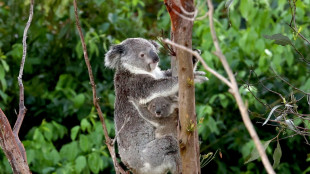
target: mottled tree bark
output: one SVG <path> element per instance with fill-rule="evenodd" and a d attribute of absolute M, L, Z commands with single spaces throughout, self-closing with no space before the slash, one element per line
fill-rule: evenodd
<path fill-rule="evenodd" d="M 23 53 L 18 77 L 19 91 L 19 111 L 17 119 L 13 129 L 13 131 L 10 124 L 6 116 L 0 108 L 0 146 L 3 150 L 3 151 L 7 158 L 12 168 L 14 174 L 27 174 L 31 173 L 27 161 L 26 153 L 25 149 L 18 136 L 20 128 L 24 119 L 27 110 L 24 104 L 24 88 L 22 80 L 23 71 L 26 58 L 27 50 L 27 42 L 26 44 L 27 34 L 28 30 L 32 21 L 33 15 L 34 0 L 31 0 L 30 3 L 29 17 L 26 26 L 24 30 L 23 39 L 22 44 L 23 42 Z"/>
<path fill-rule="evenodd" d="M 12 168 L 14 174 L 18 173 L 23 174 L 27 174 L 31 173 L 29 169 L 28 165 L 25 159 L 24 158 L 23 154 L 20 149 L 22 148 L 19 146 L 23 146 L 20 142 L 19 138 L 15 136 L 11 128 L 10 124 L 2 110 L 0 108 L 0 146 L 3 150 L 4 153 L 8 159 L 9 162 Z"/>
<path fill-rule="evenodd" d="M 179 131 L 180 149 L 182 161 L 182 174 L 200 174 L 200 165 L 199 156 L 200 152 L 198 139 L 197 126 L 196 127 L 197 121 L 195 111 L 195 95 L 194 80 L 192 60 L 192 55 L 188 52 L 181 49 L 175 48 L 176 57 L 172 57 L 171 68 L 173 71 L 173 76 L 177 75 L 179 78 Z M 194 12 L 193 0 L 165 0 L 165 4 L 170 15 L 171 21 L 171 40 L 176 43 L 187 47 L 191 49 L 192 47 L 192 33 L 193 21 L 187 19 L 186 17 L 193 17 L 188 15 Z"/>

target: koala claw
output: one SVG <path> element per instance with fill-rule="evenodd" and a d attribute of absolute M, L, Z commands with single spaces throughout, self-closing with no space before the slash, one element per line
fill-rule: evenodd
<path fill-rule="evenodd" d="M 146 105 L 147 104 L 147 100 L 145 99 L 140 99 L 139 103 L 142 105 Z"/>
<path fill-rule="evenodd" d="M 207 74 L 203 71 L 195 71 L 194 74 L 194 75 L 198 76 L 197 75 L 199 76 L 203 76 Z"/>
<path fill-rule="evenodd" d="M 209 80 L 207 77 L 201 76 L 195 76 L 194 81 L 196 83 L 202 83 Z"/>

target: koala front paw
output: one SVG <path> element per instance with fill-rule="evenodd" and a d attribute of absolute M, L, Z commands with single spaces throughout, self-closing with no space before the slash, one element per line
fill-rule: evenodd
<path fill-rule="evenodd" d="M 194 74 L 196 76 L 205 76 L 207 74 L 203 71 L 195 71 Z"/>
<path fill-rule="evenodd" d="M 205 72 L 201 71 L 197 71 L 199 72 L 195 72 L 194 75 L 194 82 L 197 83 L 201 83 L 205 82 L 209 80 L 208 78 L 204 76 L 205 74 Z"/>
<path fill-rule="evenodd" d="M 139 102 L 141 105 L 146 105 L 147 104 L 147 100 L 145 99 L 140 99 Z"/>

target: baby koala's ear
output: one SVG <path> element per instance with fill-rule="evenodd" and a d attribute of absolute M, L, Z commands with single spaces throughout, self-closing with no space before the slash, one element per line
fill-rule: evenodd
<path fill-rule="evenodd" d="M 123 45 L 119 44 L 117 45 L 111 46 L 109 51 L 105 54 L 105 66 L 112 69 L 116 69 L 116 66 L 117 68 L 119 61 L 120 63 L 120 59 L 123 54 L 125 54 L 125 47 Z"/>
<path fill-rule="evenodd" d="M 149 40 L 150 43 L 154 45 L 157 51 L 159 51 L 161 45 L 155 41 L 153 40 Z"/>
<path fill-rule="evenodd" d="M 170 96 L 169 97 L 172 102 L 178 102 L 178 96 L 174 95 Z"/>

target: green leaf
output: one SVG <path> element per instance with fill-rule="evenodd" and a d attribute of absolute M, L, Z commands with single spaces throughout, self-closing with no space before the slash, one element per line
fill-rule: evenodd
<path fill-rule="evenodd" d="M 47 139 L 45 140 L 51 141 L 54 133 L 56 132 L 53 132 L 53 128 L 52 124 L 48 123 L 47 123 L 43 125 L 42 125 L 44 137 Z"/>
<path fill-rule="evenodd" d="M 74 107 L 79 108 L 83 105 L 85 101 L 85 98 L 84 94 L 80 94 L 76 95 L 73 99 L 74 105 Z"/>
<path fill-rule="evenodd" d="M 76 126 L 72 128 L 71 131 L 71 139 L 74 140 L 75 140 L 79 131 L 80 127 L 81 126 Z"/>
<path fill-rule="evenodd" d="M 85 131 L 87 129 L 89 133 L 91 130 L 91 125 L 87 119 L 85 118 L 83 119 L 82 119 L 81 123 L 81 127 L 82 131 Z"/>
<path fill-rule="evenodd" d="M 38 142 L 43 143 L 45 141 L 44 138 L 43 134 L 42 134 L 38 128 L 34 131 L 33 139 L 37 141 Z"/>
<path fill-rule="evenodd" d="M 4 92 L 0 90 L 0 97 L 4 100 L 1 100 L 5 103 L 7 103 L 8 97 L 8 95 L 4 93 Z"/>
<path fill-rule="evenodd" d="M 36 154 L 35 150 L 31 149 L 30 150 L 26 150 L 27 157 L 27 161 L 29 165 L 30 164 L 35 160 Z"/>
<path fill-rule="evenodd" d="M 13 45 L 12 48 L 13 48 L 9 53 L 8 51 L 7 55 L 11 55 L 14 59 L 15 60 L 20 61 L 22 59 L 23 51 L 23 45 L 19 43 L 17 43 Z"/>
<path fill-rule="evenodd" d="M 101 161 L 99 160 L 102 160 L 99 155 L 100 154 L 95 153 L 91 153 L 88 158 L 88 166 L 93 173 L 99 173 L 100 167 L 100 163 Z"/>
<path fill-rule="evenodd" d="M 277 145 L 277 146 L 274 152 L 273 157 L 274 162 L 273 164 L 273 168 L 276 169 L 280 163 L 280 161 L 282 154 L 281 146 L 280 145 L 278 140 Z"/>
<path fill-rule="evenodd" d="M 253 1 L 251 0 L 241 0 L 240 6 L 239 9 L 241 13 L 242 17 L 244 17 L 247 21 L 249 18 L 251 13 L 253 13 L 254 5 L 253 6 Z"/>
<path fill-rule="evenodd" d="M 63 138 L 63 136 L 67 133 L 67 129 L 66 127 L 62 125 L 57 123 L 58 122 L 52 121 L 53 126 L 54 126 L 57 131 L 57 134 L 54 133 L 53 141 L 54 139 L 54 141 L 58 139 L 59 138 Z"/>
<path fill-rule="evenodd" d="M 49 159 L 49 161 L 53 162 L 54 166 L 55 165 L 59 162 L 61 158 L 58 151 L 55 149 L 52 150 L 52 151 L 45 153 L 44 152 L 44 157 L 47 159 Z"/>
<path fill-rule="evenodd" d="M 1 60 L 4 70 L 7 72 L 9 71 L 9 65 L 5 62 L 7 61 Z"/>
<path fill-rule="evenodd" d="M 217 134 L 215 135 L 219 135 L 219 133 L 220 133 L 218 128 L 217 123 L 211 116 L 209 116 L 207 121 L 207 125 L 210 125 L 208 126 L 211 132 Z"/>
<path fill-rule="evenodd" d="M 79 156 L 75 161 L 75 169 L 77 173 L 81 173 L 82 170 L 86 167 L 87 163 L 85 156 Z"/>
<path fill-rule="evenodd" d="M 244 164 L 251 162 L 259 158 L 260 157 L 256 147 L 252 150 L 251 154 L 247 158 L 247 159 Z M 262 144 L 264 148 L 264 150 L 266 150 L 271 141 L 271 140 L 267 141 L 266 141 L 262 143 Z"/>
<path fill-rule="evenodd" d="M 75 141 L 72 142 L 63 146 L 62 147 L 60 151 L 60 154 L 63 159 L 66 159 L 70 161 L 74 160 L 76 156 L 77 156 L 79 152 L 78 143 Z"/>
<path fill-rule="evenodd" d="M 79 143 L 81 150 L 85 152 L 88 151 L 89 147 L 89 141 L 86 135 L 80 135 L 79 142 Z"/>
<path fill-rule="evenodd" d="M 272 35 L 264 35 L 265 38 L 268 39 L 276 41 L 273 43 L 284 46 L 287 45 L 293 45 L 291 41 L 288 37 L 281 34 L 276 34 Z"/>
<path fill-rule="evenodd" d="M 4 79 L 5 76 L 5 72 L 3 67 L 1 65 L 0 68 L 0 79 Z"/>

